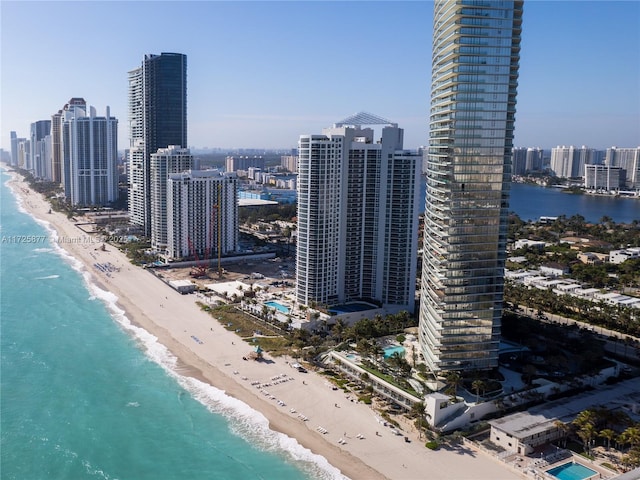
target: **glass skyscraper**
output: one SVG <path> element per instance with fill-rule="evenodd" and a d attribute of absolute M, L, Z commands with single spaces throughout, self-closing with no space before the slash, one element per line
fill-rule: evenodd
<path fill-rule="evenodd" d="M 436 0 L 434 10 L 433 56 L 429 147 L 426 172 L 427 180 L 419 334 L 421 350 L 429 369 L 434 373 L 497 368 L 504 283 L 508 207 L 523 1 Z"/>
<path fill-rule="evenodd" d="M 131 222 L 144 227 L 146 235 L 151 235 L 151 199 L 150 156 L 162 148 L 166 148 L 172 145 L 187 149 L 187 55 L 176 53 L 161 53 L 160 55 L 150 54 L 145 55 L 141 66 L 129 72 L 129 112 L 130 134 L 129 169 L 129 212 Z"/>

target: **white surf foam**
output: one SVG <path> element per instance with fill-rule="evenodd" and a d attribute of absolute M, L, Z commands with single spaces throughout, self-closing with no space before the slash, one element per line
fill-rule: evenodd
<path fill-rule="evenodd" d="M 41 277 L 37 277 L 34 279 L 39 280 L 55 279 L 60 277 L 60 275 L 54 274 L 55 275 L 50 275 Z"/>
<path fill-rule="evenodd" d="M 117 306 L 117 298 L 113 293 L 103 290 L 90 281 L 91 276 L 86 273 L 85 278 L 93 298 L 103 301 L 118 324 L 138 341 L 146 355 L 165 370 L 171 377 L 195 399 L 213 413 L 222 415 L 229 419 L 231 430 L 236 434 L 258 448 L 280 454 L 299 463 L 298 468 L 313 474 L 314 478 L 330 480 L 348 480 L 338 469 L 334 467 L 323 457 L 312 452 L 287 435 L 271 430 L 266 417 L 243 402 L 227 395 L 224 391 L 194 378 L 182 375 L 177 372 L 177 358 L 148 331 L 131 323 L 122 309 Z"/>
<path fill-rule="evenodd" d="M 101 300 L 107 307 L 115 321 L 138 341 L 146 355 L 161 367 L 198 401 L 212 412 L 226 417 L 230 422 L 232 431 L 246 440 L 265 450 L 275 452 L 300 463 L 298 467 L 318 478 L 326 480 L 348 480 L 339 470 L 331 465 L 324 457 L 315 454 L 298 443 L 295 439 L 269 429 L 266 417 L 239 400 L 229 396 L 222 390 L 193 378 L 181 375 L 176 371 L 177 359 L 165 346 L 159 343 L 156 337 L 144 329 L 131 324 L 124 311 L 117 306 L 117 297 L 112 293 L 99 288 L 93 281 L 91 274 L 85 269 L 82 263 L 58 245 L 58 233 L 49 223 L 30 214 L 23 206 L 21 196 L 14 191 L 8 182 L 20 211 L 27 214 L 47 230 L 53 250 L 62 257 L 75 270 L 81 274 L 93 299 Z M 85 465 L 90 474 L 106 475 L 101 470 Z M 46 251 L 40 248 L 36 251 Z"/>
<path fill-rule="evenodd" d="M 231 430 L 239 436 L 249 441 L 253 445 L 266 451 L 281 453 L 292 460 L 303 463 L 302 469 L 313 474 L 314 478 L 338 480 L 349 480 L 339 470 L 331 465 L 324 457 L 315 454 L 301 445 L 294 439 L 284 434 L 270 429 L 268 419 L 261 413 L 253 409 L 241 401 L 225 394 L 224 391 L 191 377 L 178 377 L 178 383 L 191 393 L 193 397 L 214 413 L 223 415 L 229 419 Z"/>

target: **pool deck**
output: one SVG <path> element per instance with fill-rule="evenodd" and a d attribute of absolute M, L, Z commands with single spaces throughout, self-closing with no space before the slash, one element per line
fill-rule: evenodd
<path fill-rule="evenodd" d="M 576 462 L 596 472 L 596 474 L 587 478 L 592 479 L 611 479 L 620 474 L 611 471 L 585 458 L 563 449 L 560 449 L 554 452 L 537 458 L 523 455 L 513 454 L 503 458 L 502 460 L 516 471 L 520 472 L 523 478 L 545 479 L 556 479 L 556 477 L 546 472 L 569 462 Z"/>

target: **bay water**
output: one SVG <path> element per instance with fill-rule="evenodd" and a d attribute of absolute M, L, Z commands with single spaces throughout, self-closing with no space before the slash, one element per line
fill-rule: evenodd
<path fill-rule="evenodd" d="M 270 430 L 265 417 L 215 388 L 179 373 L 175 358 L 146 331 L 132 325 L 116 305 L 114 296 L 96 287 L 78 261 L 65 254 L 51 239 L 55 234 L 46 224 L 36 221 L 22 210 L 5 182 L 9 177 L 4 171 L 0 175 L 0 349 L 1 355 L 0 400 L 1 454 L 0 475 L 3 480 L 101 479 L 119 480 L 208 479 L 331 479 L 344 478 L 324 458 L 313 454 L 289 437 Z"/>
<path fill-rule="evenodd" d="M 598 223 L 605 215 L 617 223 L 630 223 L 634 220 L 640 220 L 640 199 L 620 196 L 580 194 L 572 194 L 564 192 L 558 188 L 550 188 L 529 184 L 512 183 L 510 191 L 509 211 L 514 212 L 524 221 L 538 221 L 543 215 L 552 217 L 564 215 L 568 218 L 574 215 L 582 215 L 587 222 Z M 419 210 L 424 212 L 426 191 L 426 177 L 422 175 L 420 188 Z"/>

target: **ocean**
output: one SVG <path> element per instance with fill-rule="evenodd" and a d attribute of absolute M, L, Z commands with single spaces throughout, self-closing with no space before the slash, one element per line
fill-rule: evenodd
<path fill-rule="evenodd" d="M 5 182 L 9 177 L 3 171 L 0 175 L 0 322 L 1 331 L 0 464 L 2 480 L 101 479 L 118 480 L 229 479 L 333 479 L 344 478 L 324 458 L 313 454 L 285 435 L 269 430 L 266 418 L 220 390 L 180 374 L 176 359 L 146 331 L 133 326 L 116 305 L 114 296 L 96 287 L 79 263 L 51 242 L 17 242 L 16 235 L 26 238 L 52 237 L 53 233 L 43 222 L 37 222 L 20 208 Z"/>

